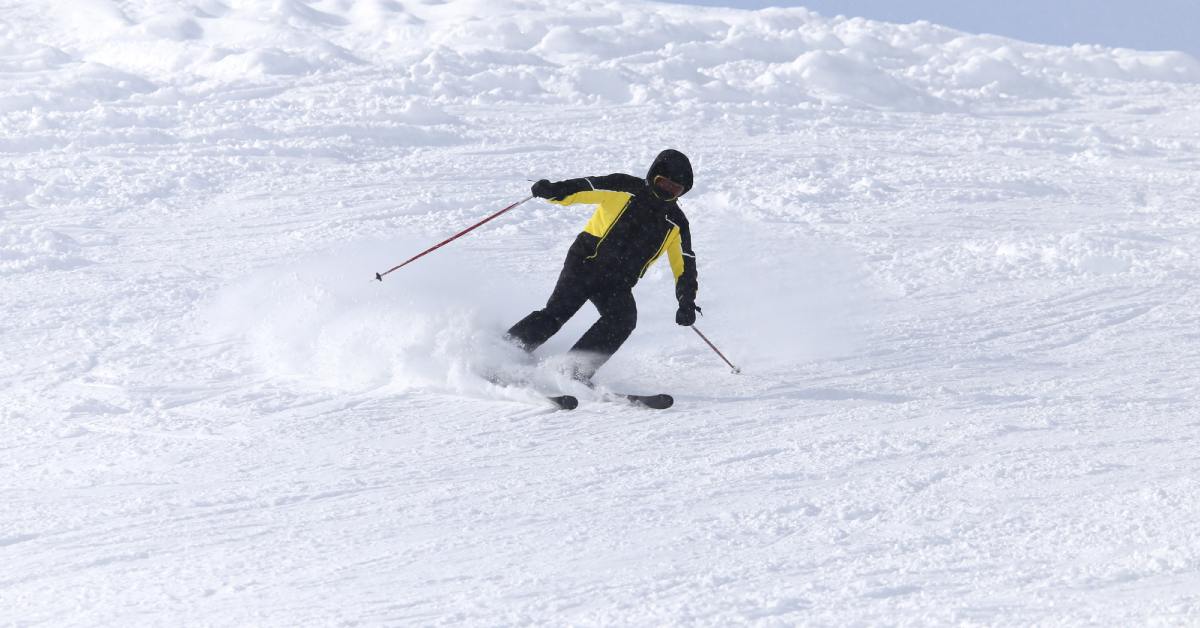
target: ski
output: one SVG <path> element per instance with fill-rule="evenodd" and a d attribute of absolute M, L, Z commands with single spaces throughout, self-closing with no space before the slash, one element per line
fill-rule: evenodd
<path fill-rule="evenodd" d="M 674 401 L 672 396 L 667 394 L 646 395 L 626 394 L 616 395 L 617 399 L 628 401 L 634 405 L 654 409 L 666 409 L 672 407 Z"/>
<path fill-rule="evenodd" d="M 508 388 L 517 388 L 532 391 L 536 393 L 560 409 L 565 410 L 573 410 L 577 408 L 579 404 L 578 400 L 575 396 L 567 394 L 555 395 L 537 391 L 527 383 L 514 381 L 505 379 L 497 375 L 493 374 L 483 377 L 490 383 L 497 386 Z"/>
<path fill-rule="evenodd" d="M 566 410 L 573 410 L 577 408 L 579 403 L 577 398 L 571 395 L 560 395 L 556 396 L 546 396 L 546 399 L 561 409 Z"/>
<path fill-rule="evenodd" d="M 579 400 L 576 396 L 568 394 L 561 394 L 557 395 L 538 391 L 527 382 L 515 381 L 496 374 L 489 374 L 482 377 L 495 386 L 519 388 L 536 392 L 540 396 L 562 410 L 573 410 L 579 407 Z M 619 393 L 602 393 L 598 400 L 603 401 L 629 403 L 636 406 L 652 409 L 666 409 L 673 406 L 674 400 L 671 395 L 665 394 L 644 395 Z M 580 382 L 591 387 L 590 382 Z"/>

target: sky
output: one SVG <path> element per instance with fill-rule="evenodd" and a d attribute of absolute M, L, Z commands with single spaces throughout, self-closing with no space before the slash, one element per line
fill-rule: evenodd
<path fill-rule="evenodd" d="M 996 34 L 1038 43 L 1062 45 L 1089 43 L 1146 50 L 1182 50 L 1200 59 L 1200 38 L 1195 34 L 1200 21 L 1200 0 L 774 0 L 674 0 L 682 3 L 743 8 L 760 8 L 770 6 L 804 6 L 826 16 L 848 15 L 901 23 L 925 20 L 968 32 Z"/>

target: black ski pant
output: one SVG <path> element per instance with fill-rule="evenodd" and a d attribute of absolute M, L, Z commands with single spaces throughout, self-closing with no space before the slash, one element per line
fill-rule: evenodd
<path fill-rule="evenodd" d="M 637 313 L 631 286 L 600 271 L 591 260 L 586 259 L 588 248 L 580 238 L 569 251 L 556 285 L 544 308 L 531 313 L 513 326 L 508 332 L 508 336 L 529 352 L 534 351 L 556 333 L 587 301 L 591 301 L 600 313 L 600 317 L 570 349 L 576 360 L 574 376 L 587 380 L 616 352 L 636 327 Z"/>

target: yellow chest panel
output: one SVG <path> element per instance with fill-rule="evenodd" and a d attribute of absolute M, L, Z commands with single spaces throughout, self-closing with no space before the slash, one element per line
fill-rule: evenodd
<path fill-rule="evenodd" d="M 563 205 L 586 204 L 595 204 L 597 208 L 585 226 L 584 231 L 603 239 L 628 206 L 633 196 L 626 192 L 603 190 L 590 190 L 574 194 L 554 203 Z"/>

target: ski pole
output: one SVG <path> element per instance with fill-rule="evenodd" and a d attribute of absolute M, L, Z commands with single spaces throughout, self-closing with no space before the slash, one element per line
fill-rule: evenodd
<path fill-rule="evenodd" d="M 532 199 L 532 195 L 485 218 L 477 223 L 441 242 L 412 257 L 398 265 L 381 273 L 376 273 L 375 279 L 382 282 L 383 277 L 434 251 L 466 234 L 522 204 Z"/>
<path fill-rule="evenodd" d="M 732 374 L 738 374 L 741 372 L 740 368 L 734 366 L 714 344 L 695 326 L 693 324 L 691 327 L 695 332 L 732 370 Z"/>

